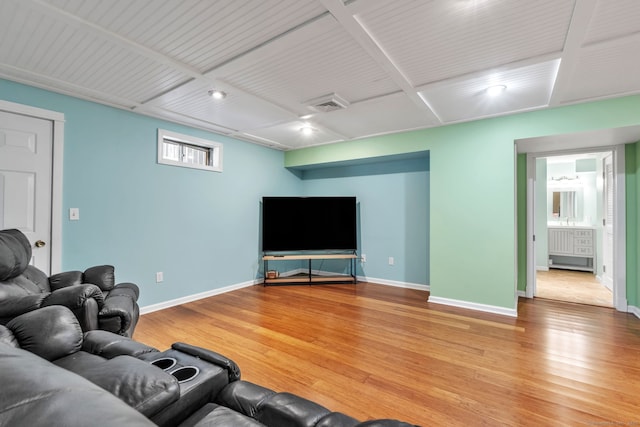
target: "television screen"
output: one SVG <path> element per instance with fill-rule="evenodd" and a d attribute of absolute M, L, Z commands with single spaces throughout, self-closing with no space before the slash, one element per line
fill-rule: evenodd
<path fill-rule="evenodd" d="M 357 250 L 356 225 L 356 197 L 263 197 L 262 211 L 262 241 L 263 251 L 298 251 L 327 250 Z"/>

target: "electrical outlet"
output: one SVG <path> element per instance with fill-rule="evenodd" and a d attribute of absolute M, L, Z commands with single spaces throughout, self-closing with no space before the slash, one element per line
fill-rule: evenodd
<path fill-rule="evenodd" d="M 363 254 L 361 256 L 361 261 L 362 263 L 366 263 L 366 256 L 367 255 Z"/>
<path fill-rule="evenodd" d="M 388 264 L 392 266 L 393 264 L 394 266 L 395 262 L 394 257 L 389 257 L 388 262 Z"/>
<path fill-rule="evenodd" d="M 157 272 L 156 275 L 156 283 L 160 283 L 163 282 L 163 272 Z"/>

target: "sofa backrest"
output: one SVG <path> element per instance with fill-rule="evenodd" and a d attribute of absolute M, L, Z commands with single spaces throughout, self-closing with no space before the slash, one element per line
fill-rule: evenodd
<path fill-rule="evenodd" d="M 44 307 L 21 315 L 9 321 L 5 328 L 11 331 L 19 347 L 50 361 L 78 352 L 82 348 L 83 340 L 83 333 L 78 321 L 72 312 L 64 306 L 55 306 Z"/>
<path fill-rule="evenodd" d="M 9 280 L 23 273 L 29 264 L 32 255 L 31 244 L 23 233 L 16 229 L 0 230 L 0 282 Z"/>

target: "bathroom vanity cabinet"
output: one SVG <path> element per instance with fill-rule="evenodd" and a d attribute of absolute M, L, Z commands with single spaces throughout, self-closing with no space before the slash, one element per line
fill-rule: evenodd
<path fill-rule="evenodd" d="M 562 227 L 548 227 L 548 243 L 549 265 L 550 268 L 566 269 L 595 272 L 595 258 L 596 252 L 595 248 L 596 238 L 595 228 L 585 227 L 570 226 Z"/>

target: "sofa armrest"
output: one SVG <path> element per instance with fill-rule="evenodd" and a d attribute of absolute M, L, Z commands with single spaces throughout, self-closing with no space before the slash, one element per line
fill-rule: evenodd
<path fill-rule="evenodd" d="M 110 359 L 120 355 L 129 355 L 137 358 L 142 355 L 159 351 L 155 348 L 151 347 L 127 337 L 110 332 L 101 330 L 94 330 L 85 333 L 83 347 L 84 351 Z"/>
<path fill-rule="evenodd" d="M 105 303 L 99 313 L 100 321 L 111 325 L 107 329 L 119 334 L 125 334 L 133 322 L 138 321 L 132 317 L 137 316 L 138 311 L 137 306 L 137 286 L 133 285 L 135 289 L 121 284 L 113 288 L 107 295 L 105 299 Z M 110 321 L 115 319 L 115 323 Z"/>
<path fill-rule="evenodd" d="M 313 427 L 322 419 L 331 413 L 328 409 L 316 403 L 290 393 L 283 392 L 274 394 L 261 403 L 255 418 L 260 422 L 268 426 L 275 426 L 294 425 L 304 427 Z"/>
<path fill-rule="evenodd" d="M 261 405 L 267 400 L 277 393 L 272 390 L 267 388 L 247 381 L 240 380 L 230 383 L 224 387 L 219 394 L 215 397 L 214 402 L 234 410 L 255 419 Z"/>
<path fill-rule="evenodd" d="M 83 273 L 80 271 L 68 271 L 52 275 L 48 279 L 50 288 L 53 291 L 75 285 L 83 284 Z"/>
<path fill-rule="evenodd" d="M 139 297 L 139 288 L 136 284 L 128 282 L 124 282 L 116 285 L 111 292 L 111 293 L 130 296 L 134 301 L 137 301 Z"/>
<path fill-rule="evenodd" d="M 102 291 L 97 286 L 90 284 L 82 284 L 59 289 L 53 292 L 46 297 L 42 303 L 42 306 L 61 305 L 65 306 L 73 310 L 80 308 L 84 305 L 87 299 L 93 298 L 97 303 L 99 308 L 103 306 L 104 302 L 104 297 Z"/>
<path fill-rule="evenodd" d="M 192 355 L 222 368 L 226 369 L 229 377 L 229 382 L 240 380 L 241 374 L 240 369 L 236 363 L 230 359 L 216 352 L 199 347 L 179 342 L 172 345 L 173 349 Z"/>

